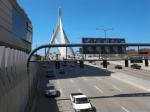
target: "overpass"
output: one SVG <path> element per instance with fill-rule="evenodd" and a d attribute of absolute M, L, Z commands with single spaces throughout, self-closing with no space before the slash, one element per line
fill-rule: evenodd
<path fill-rule="evenodd" d="M 138 51 L 139 49 L 139 47 L 150 47 L 150 43 L 93 43 L 95 44 L 91 43 L 85 43 L 83 44 L 79 43 L 77 44 L 50 44 L 42 45 L 38 47 L 33 50 L 32 51 L 29 56 L 27 60 L 27 69 L 29 66 L 30 62 L 34 62 L 36 61 L 32 61 L 31 58 L 34 54 L 35 53 L 39 50 L 44 48 L 45 50 L 45 58 L 46 56 L 46 48 L 49 48 L 47 49 L 51 48 L 62 47 L 66 47 L 66 58 L 67 56 L 67 47 L 71 47 L 71 48 L 75 47 L 79 47 L 94 46 L 118 46 L 133 47 L 138 47 Z M 67 58 L 64 60 L 46 60 L 49 61 L 102 61 L 105 59 L 88 59 L 86 58 L 86 54 L 82 54 L 85 55 L 85 59 L 84 57 L 81 59 L 76 59 L 74 55 L 74 58 L 70 59 L 67 59 Z M 110 59 L 112 58 L 108 59 L 106 59 L 104 60 L 111 61 L 124 60 L 128 61 L 130 59 L 126 58 Z M 148 58 L 150 57 L 146 58 L 146 60 L 149 60 L 150 58 Z"/>

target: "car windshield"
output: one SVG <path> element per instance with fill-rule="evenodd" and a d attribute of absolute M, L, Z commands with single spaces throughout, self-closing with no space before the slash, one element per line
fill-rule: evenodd
<path fill-rule="evenodd" d="M 89 103 L 88 99 L 86 98 L 77 98 L 76 101 L 77 104 L 88 103 Z"/>
<path fill-rule="evenodd" d="M 48 89 L 55 89 L 54 86 L 49 86 Z"/>

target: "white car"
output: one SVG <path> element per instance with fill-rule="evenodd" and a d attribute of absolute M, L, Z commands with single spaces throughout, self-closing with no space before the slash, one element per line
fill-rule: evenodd
<path fill-rule="evenodd" d="M 45 96 L 49 97 L 52 96 L 60 96 L 60 94 L 58 90 L 57 90 L 53 84 L 49 83 L 46 84 Z"/>
<path fill-rule="evenodd" d="M 72 93 L 70 96 L 71 101 L 74 109 L 75 111 L 76 112 L 95 112 L 95 108 L 92 106 L 90 102 L 86 96 L 87 95 L 85 95 L 81 93 Z"/>

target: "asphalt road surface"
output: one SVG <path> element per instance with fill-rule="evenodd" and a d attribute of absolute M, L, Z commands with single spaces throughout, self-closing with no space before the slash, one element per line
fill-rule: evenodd
<path fill-rule="evenodd" d="M 41 96 L 38 101 L 37 106 L 37 110 L 39 110 L 35 112 L 42 112 L 45 107 L 48 110 L 43 112 L 46 112 L 74 112 L 69 97 L 70 93 L 79 92 L 81 92 L 85 94 L 91 101 L 92 105 L 96 108 L 96 112 L 150 112 L 150 93 L 133 86 L 111 77 L 112 73 L 119 72 L 123 72 L 126 74 L 145 79 L 145 80 L 149 80 L 150 78 L 150 71 L 146 70 L 132 70 L 128 68 L 121 70 L 114 70 L 113 64 L 109 66 L 108 70 L 101 69 L 101 65 L 100 68 L 98 63 L 98 67 L 94 67 L 89 65 L 86 65 L 83 70 L 78 65 L 71 67 L 73 66 L 68 66 L 64 67 L 64 69 L 66 73 L 64 74 L 59 74 L 59 70 L 55 70 L 56 77 L 54 78 L 47 78 L 43 75 L 41 77 L 41 82 L 39 92 Z M 56 98 L 46 98 L 44 97 L 44 93 L 45 85 L 49 80 L 60 90 L 61 94 L 61 96 Z M 44 68 L 41 69 L 41 74 L 45 74 L 44 73 Z"/>

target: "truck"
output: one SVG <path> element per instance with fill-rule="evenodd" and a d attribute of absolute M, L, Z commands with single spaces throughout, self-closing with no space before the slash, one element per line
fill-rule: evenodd
<path fill-rule="evenodd" d="M 74 110 L 76 111 L 74 112 L 95 112 L 95 109 L 90 102 L 90 100 L 88 100 L 87 96 L 82 93 L 71 93 L 70 95 L 70 99 Z"/>

